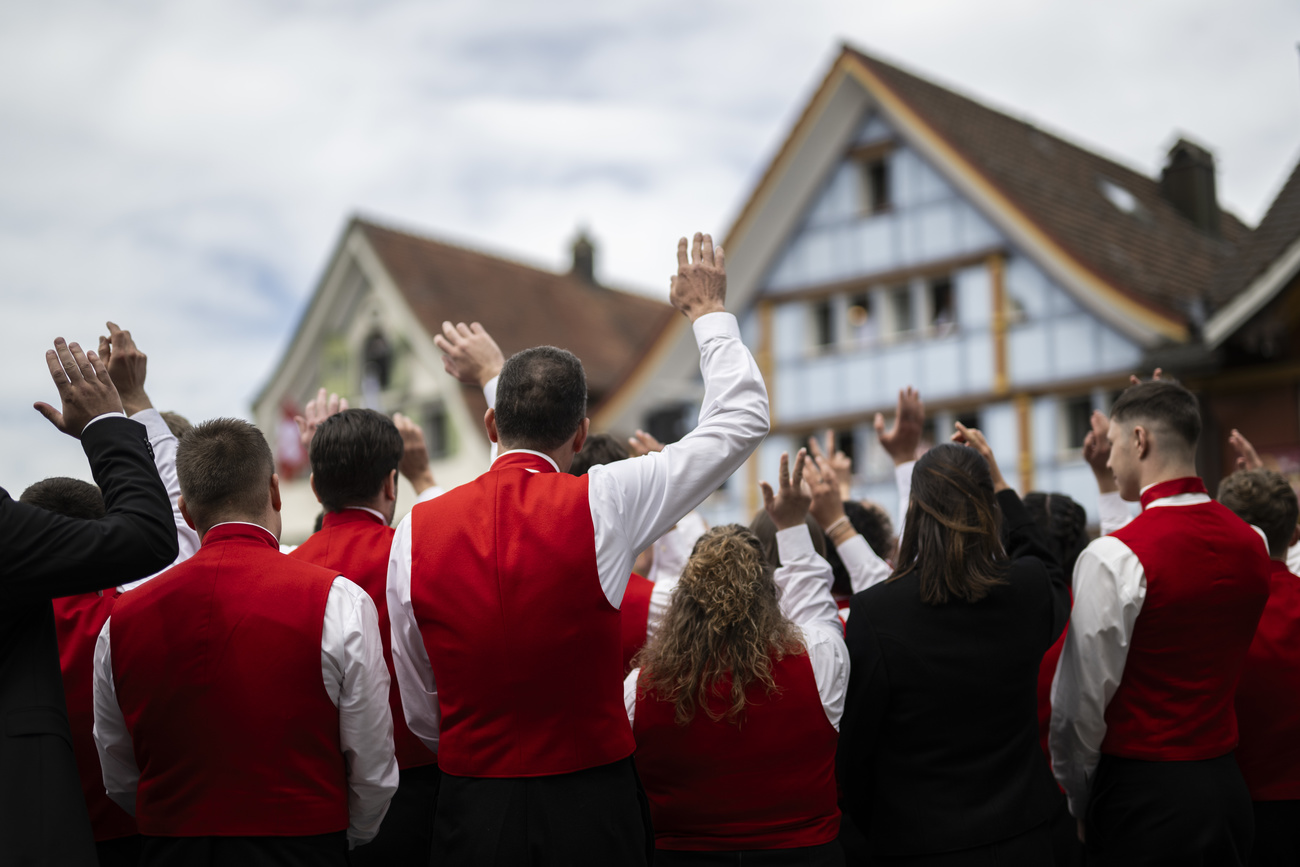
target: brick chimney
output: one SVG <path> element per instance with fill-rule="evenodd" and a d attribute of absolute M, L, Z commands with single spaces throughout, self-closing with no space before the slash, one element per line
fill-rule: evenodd
<path fill-rule="evenodd" d="M 1160 181 L 1162 194 L 1173 206 L 1203 232 L 1216 237 L 1220 234 L 1220 213 L 1217 201 L 1214 157 L 1209 151 L 1181 137 L 1170 150 Z"/>
<path fill-rule="evenodd" d="M 596 285 L 594 274 L 594 245 L 586 233 L 585 229 L 580 229 L 572 245 L 572 265 L 571 274 L 592 285 Z"/>

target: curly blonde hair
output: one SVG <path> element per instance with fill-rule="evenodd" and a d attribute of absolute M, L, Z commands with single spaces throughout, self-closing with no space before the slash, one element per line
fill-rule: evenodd
<path fill-rule="evenodd" d="M 699 706 L 714 722 L 724 719 L 739 726 L 746 706 L 746 691 L 752 683 L 760 683 L 770 697 L 777 689 L 772 673 L 773 660 L 807 652 L 797 627 L 782 614 L 773 573 L 756 535 L 742 525 L 730 524 L 713 528 L 698 540 L 676 588 L 660 628 L 635 659 L 640 669 L 638 692 L 641 697 L 651 692 L 676 706 L 675 719 L 680 726 L 691 723 Z M 730 701 L 728 710 L 715 712 L 709 699 L 716 697 Z M 725 682 L 730 695 L 722 694 Z"/>

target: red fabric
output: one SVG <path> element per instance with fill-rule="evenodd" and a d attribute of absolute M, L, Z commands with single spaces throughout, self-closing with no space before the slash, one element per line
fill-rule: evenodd
<path fill-rule="evenodd" d="M 1113 535 L 1137 555 L 1146 575 L 1146 595 L 1133 630 L 1122 679 L 1105 712 L 1107 731 L 1100 751 L 1114 756 L 1152 761 L 1191 761 L 1218 757 L 1231 751 L 1239 739 L 1233 700 L 1239 674 L 1269 592 L 1270 562 L 1259 534 L 1220 503 L 1145 508 L 1155 500 L 1183 493 L 1205 492 L 1200 480 L 1192 477 L 1156 485 L 1142 496 L 1144 512 Z"/>
<path fill-rule="evenodd" d="M 450 774 L 477 777 L 525 777 L 562 774 L 611 763 L 631 755 L 635 747 L 623 702 L 620 612 L 609 604 L 599 583 L 587 478 L 560 474 L 541 456 L 521 452 L 502 455 L 488 473 L 431 501 L 417 505 L 412 512 L 412 604 L 437 683 L 441 725 L 439 765 Z"/>
<path fill-rule="evenodd" d="M 778 690 L 769 696 L 761 685 L 750 685 L 742 725 L 712 719 L 700 708 L 689 725 L 681 726 L 675 721 L 675 706 L 654 694 L 638 695 L 634 716 L 637 768 L 649 801 L 657 849 L 713 851 L 790 848 L 821 845 L 836 840 L 840 824 L 835 775 L 835 757 L 838 735 L 823 710 L 809 658 L 802 654 L 774 661 L 773 674 Z M 723 712 L 730 704 L 716 696 L 730 694 L 730 684 L 724 680 L 710 703 L 714 712 Z"/>
<path fill-rule="evenodd" d="M 338 712 L 325 689 L 321 668 L 321 636 L 327 596 L 337 573 L 280 555 L 272 534 L 248 524 L 223 524 L 209 531 L 195 556 L 118 599 L 109 624 L 114 682 L 141 774 L 137 794 L 137 820 L 142 834 L 162 836 L 302 836 L 344 831 L 349 825 L 345 764 L 340 744 Z"/>
<path fill-rule="evenodd" d="M 360 508 L 325 514 L 322 528 L 291 553 L 291 557 L 324 567 L 353 581 L 367 592 L 376 606 L 385 662 L 388 668 L 391 683 L 389 701 L 393 722 L 397 762 L 401 769 L 437 764 L 437 757 L 410 730 L 406 722 L 392 660 L 390 621 L 387 609 L 386 589 L 388 561 L 394 530 L 374 515 Z"/>
<path fill-rule="evenodd" d="M 55 599 L 53 603 L 63 681 L 75 757 L 95 839 L 100 842 L 138 834 L 135 820 L 106 795 L 99 758 L 93 736 L 94 717 L 92 687 L 94 650 L 99 633 L 111 614 L 115 600 L 119 594 L 115 589 L 102 593 L 90 593 Z"/>
<path fill-rule="evenodd" d="M 1043 753 L 1050 765 L 1049 734 L 1051 713 L 1051 690 L 1056 670 L 1069 627 L 1067 622 L 1066 628 L 1045 654 L 1040 664 L 1037 689 L 1037 702 L 1040 742 Z"/>
<path fill-rule="evenodd" d="M 1236 696 L 1236 706 L 1240 735 L 1236 758 L 1254 801 L 1300 800 L 1300 578 L 1288 571 L 1285 562 L 1272 561 L 1270 595 L 1246 658 Z"/>
<path fill-rule="evenodd" d="M 632 660 L 645 644 L 647 639 L 649 607 L 654 583 L 636 573 L 632 574 L 620 608 L 623 661 L 625 675 L 632 670 Z"/>

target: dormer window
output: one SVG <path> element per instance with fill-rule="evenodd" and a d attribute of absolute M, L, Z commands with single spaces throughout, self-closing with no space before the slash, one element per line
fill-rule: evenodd
<path fill-rule="evenodd" d="M 376 330 L 367 337 L 362 348 L 361 390 L 363 406 L 373 409 L 380 409 L 380 394 L 388 388 L 391 381 L 393 365 L 393 352 L 391 346 L 382 333 Z"/>
<path fill-rule="evenodd" d="M 1136 216 L 1141 212 L 1142 208 L 1135 195 L 1131 192 L 1117 183 L 1105 178 L 1098 178 L 1099 189 L 1105 197 L 1115 208 L 1123 213 Z"/>
<path fill-rule="evenodd" d="M 887 157 L 883 156 L 861 162 L 863 212 L 869 214 L 876 214 L 889 210 L 891 206 L 891 174 Z"/>

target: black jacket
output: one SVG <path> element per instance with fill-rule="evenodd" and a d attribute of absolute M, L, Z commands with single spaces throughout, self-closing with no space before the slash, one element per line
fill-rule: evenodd
<path fill-rule="evenodd" d="M 124 417 L 98 420 L 83 433 L 82 444 L 107 506 L 107 516 L 94 522 L 67 518 L 15 501 L 0 488 L 0 587 L 5 597 L 0 609 L 0 746 L 0 865 L 96 865 L 92 835 L 74 758 L 63 690 L 51 598 L 104 589 L 148 575 L 169 565 L 177 555 L 177 537 L 169 498 L 156 470 L 144 426 Z"/>
<path fill-rule="evenodd" d="M 1036 704 L 1037 677 L 1041 659 L 1065 627 L 1070 611 L 1069 590 L 1051 548 L 1013 491 L 999 492 L 1008 555 L 1007 581 L 977 603 L 954 601 L 938 606 L 923 604 L 915 575 L 871 587 L 853 597 L 846 638 L 851 660 L 851 673 L 839 745 L 839 777 L 846 808 L 867 837 L 872 851 L 880 855 L 912 855 L 960 850 L 1007 839 L 1050 819 L 1061 797 L 1039 743 Z"/>

